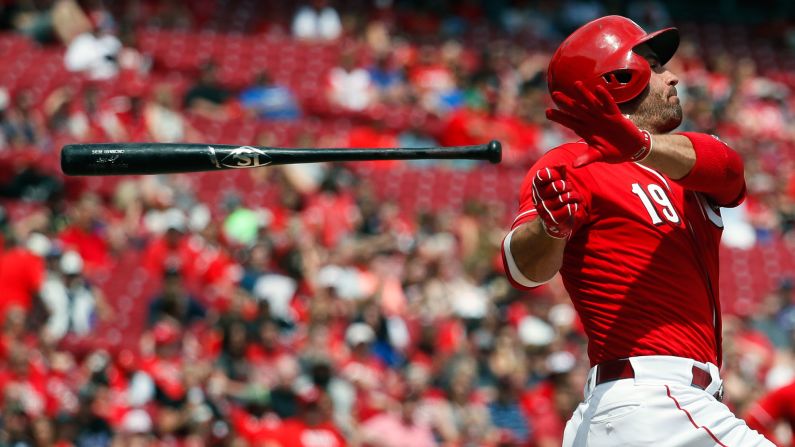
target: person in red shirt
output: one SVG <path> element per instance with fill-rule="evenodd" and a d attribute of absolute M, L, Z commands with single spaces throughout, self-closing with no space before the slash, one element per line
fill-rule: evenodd
<path fill-rule="evenodd" d="M 569 36 L 553 55 L 548 68 L 548 85 L 557 109 L 547 109 L 547 118 L 572 130 L 582 139 L 550 150 L 531 167 L 521 188 L 519 213 L 503 243 L 503 259 L 509 279 L 519 288 L 531 288 L 546 282 L 559 272 L 586 332 L 591 366 L 582 401 L 565 427 L 563 446 L 662 445 L 773 445 L 722 405 L 721 352 L 721 312 L 718 291 L 718 260 L 722 223 L 719 207 L 736 207 L 745 197 L 743 162 L 737 153 L 715 136 L 687 132 L 671 134 L 684 117 L 676 92 L 678 78 L 664 66 L 679 46 L 678 30 L 671 28 L 648 34 L 630 19 L 608 15 L 584 25 Z"/>
<path fill-rule="evenodd" d="M 331 400 L 325 392 L 313 387 L 299 394 L 300 411 L 298 417 L 285 420 L 279 431 L 279 441 L 282 447 L 342 447 L 347 445 L 346 440 L 331 420 Z"/>
<path fill-rule="evenodd" d="M 196 276 L 195 262 L 199 255 L 198 251 L 190 242 L 190 238 L 184 232 L 184 227 L 178 224 L 169 226 L 164 234 L 152 240 L 144 251 L 142 263 L 144 267 L 153 278 L 160 278 L 168 268 L 177 268 L 188 281 L 193 280 Z"/>
<path fill-rule="evenodd" d="M 523 410 L 532 422 L 532 436 L 531 445 L 538 447 L 546 447 L 561 446 L 563 439 L 563 433 L 567 418 L 576 406 L 579 392 L 576 388 L 577 382 L 574 370 L 576 363 L 574 355 L 566 351 L 557 351 L 548 356 L 545 363 L 549 375 L 542 381 L 532 388 L 523 391 L 520 399 Z"/>
<path fill-rule="evenodd" d="M 43 284 L 45 273 L 45 264 L 42 258 L 26 248 L 7 240 L 5 250 L 0 251 L 0 315 L 5 316 L 12 307 L 19 307 L 27 314 L 31 309 L 38 294 Z"/>
<path fill-rule="evenodd" d="M 309 197 L 305 208 L 302 213 L 303 221 L 307 229 L 314 233 L 320 243 L 327 247 L 334 247 L 355 229 L 360 217 L 355 203 L 352 196 L 338 185 L 336 180 L 328 177 L 321 185 L 319 193 Z"/>
<path fill-rule="evenodd" d="M 152 329 L 152 337 L 155 347 L 153 355 L 143 357 L 139 363 L 139 368 L 151 378 L 155 386 L 155 398 L 158 403 L 167 406 L 178 408 L 184 404 L 187 392 L 184 379 L 184 363 L 180 354 L 183 335 L 182 329 L 175 321 L 165 319 L 158 322 Z"/>
<path fill-rule="evenodd" d="M 14 342 L 8 348 L 4 365 L 0 366 L 0 388 L 4 406 L 18 405 L 25 414 L 33 418 L 45 415 L 47 404 L 47 368 L 35 355 L 35 351 L 30 347 L 18 342 Z"/>
<path fill-rule="evenodd" d="M 229 415 L 230 423 L 236 435 L 243 439 L 249 445 L 263 445 L 269 447 L 279 447 L 279 430 L 282 424 L 281 420 L 273 412 L 250 412 L 238 406 L 231 406 Z M 261 413 L 259 416 L 255 413 Z"/>
<path fill-rule="evenodd" d="M 786 385 L 772 390 L 761 397 L 754 403 L 750 406 L 743 416 L 749 427 L 759 432 L 779 446 L 786 445 L 775 437 L 775 429 L 780 422 L 787 423 L 794 434 L 795 432 L 795 381 Z M 789 444 L 795 446 L 795 439 Z"/>
<path fill-rule="evenodd" d="M 387 391 L 396 383 L 395 373 L 372 351 L 376 335 L 371 326 L 363 322 L 356 322 L 349 325 L 345 334 L 345 341 L 350 350 L 350 356 L 339 365 L 339 375 L 355 387 L 356 394 L 355 413 L 359 421 L 363 421 L 382 411 Z"/>
<path fill-rule="evenodd" d="M 59 238 L 65 248 L 77 251 L 84 262 L 84 271 L 89 275 L 99 270 L 109 269 L 111 261 L 108 244 L 103 232 L 104 228 L 100 224 L 101 220 L 102 206 L 100 198 L 92 194 L 85 194 L 74 207 L 70 216 L 70 224 L 60 233 Z"/>

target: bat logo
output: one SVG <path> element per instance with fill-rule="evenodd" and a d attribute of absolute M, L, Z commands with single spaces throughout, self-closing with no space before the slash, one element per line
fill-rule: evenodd
<path fill-rule="evenodd" d="M 250 146 L 245 146 L 239 147 L 231 151 L 227 154 L 219 161 L 216 157 L 216 152 L 213 147 L 209 146 L 211 157 L 214 164 L 218 167 L 224 167 L 236 169 L 251 168 L 270 165 L 271 161 L 270 157 L 263 151 Z"/>

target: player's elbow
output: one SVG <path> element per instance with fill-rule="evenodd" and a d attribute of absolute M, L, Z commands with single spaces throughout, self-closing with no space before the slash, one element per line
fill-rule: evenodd
<path fill-rule="evenodd" d="M 739 205 L 744 199 L 746 190 L 744 172 L 744 163 L 741 157 L 734 150 L 727 148 L 725 155 L 726 157 L 724 165 L 724 178 L 725 180 L 722 197 L 719 197 L 718 204 L 725 207 L 734 207 Z"/>
<path fill-rule="evenodd" d="M 737 152 L 728 148 L 726 152 L 725 175 L 728 183 L 737 186 L 740 190 L 744 182 L 744 162 Z"/>
<path fill-rule="evenodd" d="M 737 206 L 743 200 L 745 193 L 744 164 L 740 155 L 716 137 L 703 134 L 686 132 L 682 134 L 691 139 L 696 156 L 695 162 L 690 171 L 686 176 L 675 181 L 685 188 L 704 193 L 718 205 L 725 207 Z"/>

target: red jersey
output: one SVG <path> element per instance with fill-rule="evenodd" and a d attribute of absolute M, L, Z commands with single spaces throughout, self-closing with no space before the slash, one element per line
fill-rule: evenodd
<path fill-rule="evenodd" d="M 567 178 L 581 194 L 587 216 L 567 242 L 560 274 L 589 338 L 588 353 L 592 366 L 613 359 L 650 355 L 671 355 L 720 364 L 721 322 L 718 295 L 718 258 L 722 224 L 719 209 L 703 194 L 688 190 L 659 172 L 636 163 L 594 163 L 575 170 L 572 161 L 584 151 L 583 141 L 563 145 L 545 154 L 531 169 L 520 190 L 520 210 L 512 228 L 536 218 L 532 195 L 532 176 L 541 168 L 558 165 L 565 165 Z M 713 144 L 724 144 L 715 138 Z M 742 195 L 733 204 L 741 202 Z"/>

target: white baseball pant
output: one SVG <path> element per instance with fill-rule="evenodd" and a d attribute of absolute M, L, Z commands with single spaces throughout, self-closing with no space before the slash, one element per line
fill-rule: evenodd
<path fill-rule="evenodd" d="M 565 428 L 563 447 L 645 446 L 732 447 L 775 446 L 731 412 L 728 407 L 713 397 L 722 385 L 717 366 L 710 363 L 705 364 L 686 358 L 666 356 L 646 356 L 630 358 L 635 378 L 615 380 L 595 386 L 597 366 L 590 370 L 584 393 L 584 401 L 580 403 Z M 709 386 L 703 390 L 693 386 L 693 365 L 709 372 L 712 380 Z"/>

